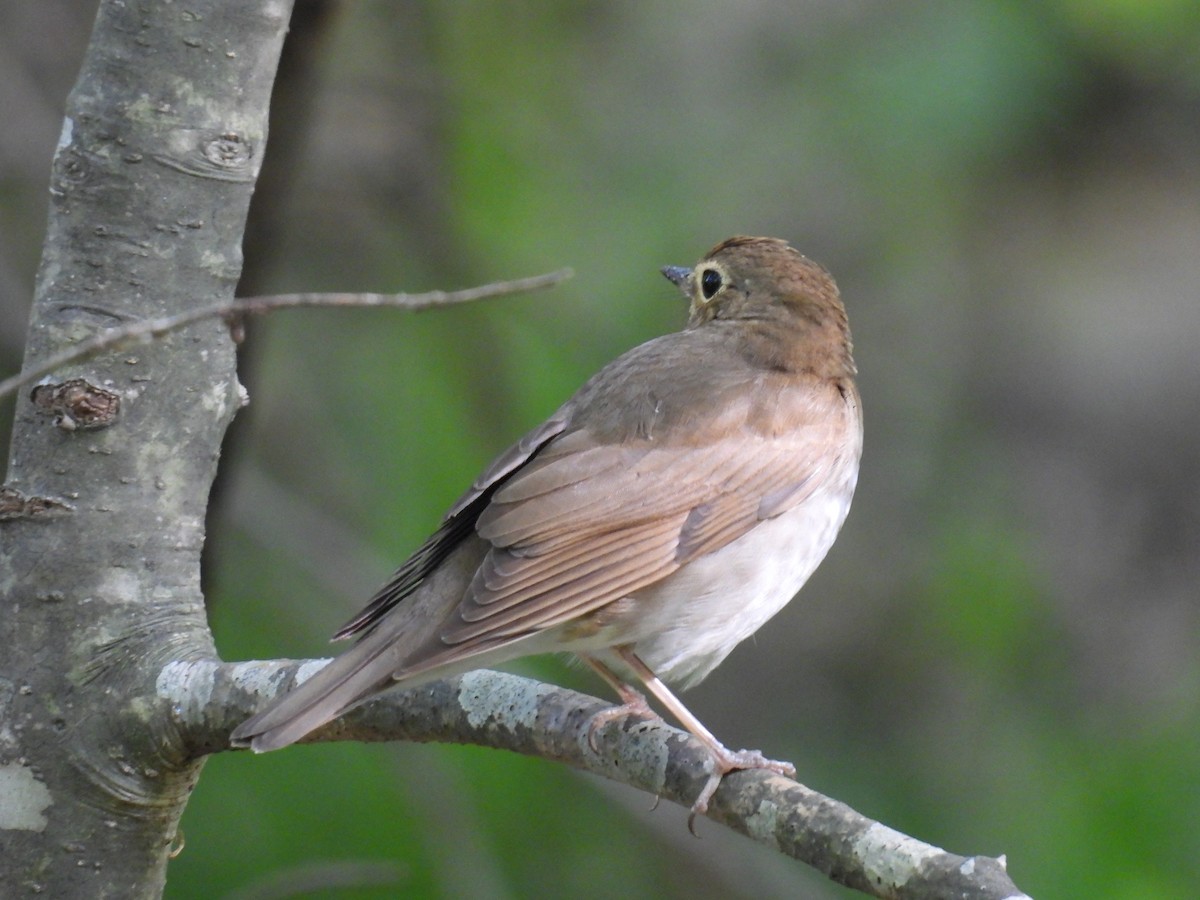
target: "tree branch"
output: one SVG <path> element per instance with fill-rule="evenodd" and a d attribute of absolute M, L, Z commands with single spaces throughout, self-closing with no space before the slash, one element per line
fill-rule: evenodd
<path fill-rule="evenodd" d="M 561 763 L 626 784 L 689 807 L 711 774 L 711 754 L 694 737 L 659 720 L 624 717 L 603 725 L 589 738 L 591 716 L 610 705 L 602 700 L 559 687 L 503 673 L 481 670 L 378 697 L 307 737 L 305 742 L 398 740 L 463 743 L 508 750 Z M 790 779 L 759 769 L 726 775 L 711 802 L 707 817 L 814 867 L 839 883 L 881 898 L 953 897 L 1010 900 L 1026 897 L 1009 879 L 1003 859 L 959 856 L 908 837 Z M 158 699 L 170 707 L 184 743 L 196 757 L 229 749 L 228 732 L 257 708 L 322 668 L 328 660 L 235 662 L 171 662 L 162 669 L 157 684 Z"/>
<path fill-rule="evenodd" d="M 25 385 L 35 382 L 70 364 L 76 363 L 102 351 L 116 349 L 131 342 L 152 340 L 202 320 L 264 313 L 275 310 L 304 307 L 388 307 L 416 311 L 550 288 L 571 277 L 572 270 L 565 268 L 550 273 L 514 280 L 494 282 L 458 291 L 433 291 L 415 294 L 343 293 L 297 293 L 244 298 L 205 305 L 174 315 L 139 321 L 105 330 L 65 351 L 56 354 L 36 366 L 0 382 L 0 399 Z"/>

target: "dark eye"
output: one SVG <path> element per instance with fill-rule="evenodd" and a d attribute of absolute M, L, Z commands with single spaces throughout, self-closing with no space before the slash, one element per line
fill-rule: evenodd
<path fill-rule="evenodd" d="M 722 286 L 723 282 L 721 275 L 716 269 L 707 269 L 703 271 L 701 278 L 701 287 L 703 296 L 706 300 L 712 298 Z"/>

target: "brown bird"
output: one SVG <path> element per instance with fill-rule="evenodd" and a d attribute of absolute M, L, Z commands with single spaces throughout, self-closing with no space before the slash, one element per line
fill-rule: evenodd
<path fill-rule="evenodd" d="M 850 508 L 862 449 L 862 421 L 846 313 L 829 273 L 779 239 L 736 236 L 717 245 L 694 268 L 666 267 L 662 271 L 691 302 L 687 328 L 640 345 L 601 370 L 546 421 L 497 458 L 451 508 L 439 529 L 406 561 L 363 611 L 335 635 L 360 637 L 358 644 L 233 731 L 232 740 L 261 752 L 290 744 L 386 687 L 406 686 L 531 654 L 566 651 L 578 654 L 615 689 L 624 704 L 597 716 L 592 725 L 627 712 L 650 713 L 630 681 L 636 678 L 713 753 L 714 771 L 692 810 L 702 814 L 725 772 L 760 767 L 791 775 L 795 769 L 751 751 L 727 751 L 660 680 L 695 685 L 794 596 L 828 552 Z"/>

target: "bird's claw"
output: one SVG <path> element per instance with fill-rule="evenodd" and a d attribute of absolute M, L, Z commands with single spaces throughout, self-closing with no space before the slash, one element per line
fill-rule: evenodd
<path fill-rule="evenodd" d="M 590 749 L 597 754 L 601 753 L 595 739 L 597 730 L 612 721 L 629 715 L 658 720 L 662 718 L 651 708 L 643 695 L 636 691 L 627 688 L 622 694 L 623 702 L 619 705 L 610 707 L 593 714 L 588 725 L 587 740 Z"/>
<path fill-rule="evenodd" d="M 794 779 L 796 772 L 794 765 L 785 761 L 777 761 L 766 758 L 760 751 L 750 750 L 730 751 L 722 747 L 719 752 L 710 748 L 713 768 L 704 786 L 692 806 L 688 820 L 688 827 L 692 834 L 698 837 L 694 824 L 697 816 L 706 814 L 709 802 L 719 787 L 724 776 L 730 772 L 747 769 L 763 769 Z"/>

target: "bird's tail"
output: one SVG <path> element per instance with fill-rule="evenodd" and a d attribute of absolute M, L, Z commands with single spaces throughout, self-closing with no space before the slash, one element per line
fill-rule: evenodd
<path fill-rule="evenodd" d="M 409 685 L 453 673 L 475 667 L 469 662 L 488 648 L 450 648 L 439 638 L 444 624 L 465 592 L 487 548 L 474 536 L 464 539 L 429 572 L 422 571 L 415 590 L 405 591 L 402 600 L 369 626 L 354 646 L 238 727 L 231 733 L 231 743 L 261 752 L 281 748 L 299 740 L 312 731 L 329 722 L 368 697 L 401 681 Z M 395 585 L 390 582 L 384 589 L 391 591 Z"/>
<path fill-rule="evenodd" d="M 258 753 L 273 750 L 292 744 L 314 730 L 331 721 L 363 699 L 390 685 L 394 674 L 400 667 L 394 648 L 380 631 L 376 631 L 270 705 L 241 724 L 230 734 L 233 746 L 248 746 Z"/>

